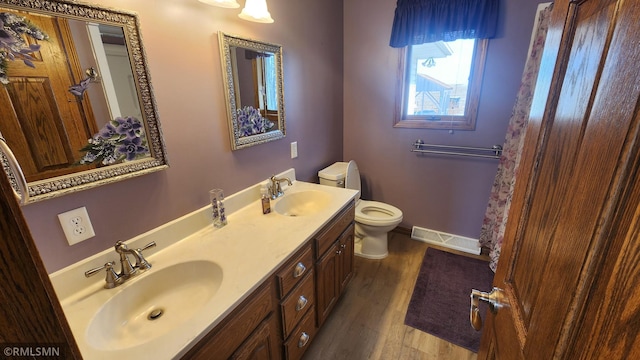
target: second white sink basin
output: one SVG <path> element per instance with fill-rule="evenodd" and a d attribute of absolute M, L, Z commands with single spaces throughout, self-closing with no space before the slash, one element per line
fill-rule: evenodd
<path fill-rule="evenodd" d="M 132 279 L 130 284 L 112 297 L 99 309 L 91 321 L 85 333 L 87 343 L 95 348 L 103 350 L 112 350 L 130 348 L 152 340 L 167 333 L 181 324 L 191 320 L 212 298 L 220 287 L 223 277 L 222 269 L 218 264 L 208 261 L 191 261 L 170 266 L 154 272 L 153 267 L 147 274 L 143 274 L 137 279 Z M 103 291 L 119 291 L 117 289 Z"/>
<path fill-rule="evenodd" d="M 292 216 L 303 216 L 315 213 L 325 208 L 329 205 L 331 197 L 326 192 L 315 190 L 306 190 L 297 192 L 287 193 L 275 203 L 274 210 L 281 215 Z"/>

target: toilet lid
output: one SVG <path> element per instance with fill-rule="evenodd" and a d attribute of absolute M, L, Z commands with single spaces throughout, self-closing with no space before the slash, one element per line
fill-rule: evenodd
<path fill-rule="evenodd" d="M 345 182 L 345 188 L 359 191 L 357 195 L 356 194 L 356 199 L 360 199 L 361 189 L 361 180 L 359 171 L 357 165 L 354 160 L 348 162 L 346 173 Z"/>

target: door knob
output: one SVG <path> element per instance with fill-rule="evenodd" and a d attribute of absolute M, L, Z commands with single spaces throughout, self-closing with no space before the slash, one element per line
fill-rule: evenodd
<path fill-rule="evenodd" d="M 501 288 L 494 287 L 490 293 L 480 291 L 473 289 L 470 296 L 471 300 L 470 317 L 471 326 L 477 331 L 481 329 L 483 324 L 479 309 L 478 307 L 479 301 L 487 302 L 491 311 L 495 314 L 502 307 L 506 305 L 504 292 Z"/>

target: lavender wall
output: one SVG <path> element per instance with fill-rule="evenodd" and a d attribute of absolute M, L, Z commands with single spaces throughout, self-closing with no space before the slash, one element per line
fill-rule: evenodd
<path fill-rule="evenodd" d="M 26 206 L 23 210 L 48 271 L 52 272 L 81 259 L 110 247 L 118 240 L 126 240 L 208 204 L 208 189 L 220 187 L 230 194 L 288 168 L 295 167 L 300 180 L 317 181 L 317 169 L 342 158 L 342 23 L 342 0 L 287 1 L 269 1 L 269 9 L 276 23 L 270 25 L 247 22 L 238 18 L 239 9 L 231 10 L 208 6 L 193 0 L 102 0 L 90 2 L 109 7 L 136 11 L 139 16 L 155 94 L 171 166 L 168 170 Z M 287 124 L 287 135 L 285 139 L 233 152 L 230 148 L 217 35 L 219 31 L 280 44 L 284 50 L 284 83 Z M 86 205 L 96 232 L 96 237 L 69 247 L 58 222 L 56 214 Z M 298 141 L 299 158 L 290 160 L 289 148 L 292 141 Z"/>
<path fill-rule="evenodd" d="M 363 177 L 364 196 L 396 205 L 404 211 L 404 227 L 419 226 L 477 238 L 497 165 L 497 161 L 448 157 L 418 157 L 409 151 L 411 143 L 418 138 L 432 143 L 484 146 L 502 143 L 523 67 L 537 2 L 530 0 L 503 0 L 499 36 L 490 42 L 476 131 L 450 133 L 446 131 L 399 129 L 392 128 L 398 51 L 387 46 L 396 1 L 390 0 L 311 0 L 304 2 L 269 1 L 269 9 L 276 23 L 269 25 L 246 22 L 237 17 L 238 11 L 211 7 L 194 0 L 100 0 L 101 5 L 136 11 L 139 15 L 155 93 L 171 166 L 168 170 L 27 206 L 23 209 L 48 271 L 52 272 L 111 246 L 118 240 L 126 240 L 205 205 L 208 199 L 207 190 L 219 186 L 231 194 L 277 172 L 294 166 L 301 180 L 316 181 L 317 170 L 340 159 L 356 159 Z M 234 152 L 230 150 L 217 37 L 219 30 L 283 45 L 287 134 L 285 139 Z M 86 205 L 97 234 L 95 238 L 69 247 L 57 220 L 56 214 Z M 289 144 L 298 141 L 299 158 L 289 159 Z"/>
<path fill-rule="evenodd" d="M 418 156 L 409 151 L 413 142 L 419 138 L 428 143 L 486 147 L 503 143 L 507 125 L 520 81 L 538 1 L 529 0 L 501 0 L 501 17 L 498 36 L 490 41 L 485 69 L 476 130 L 450 132 L 438 130 L 392 128 L 399 51 L 388 46 L 391 25 L 396 2 L 391 0 L 350 0 L 344 4 L 344 158 L 356 160 L 363 179 L 363 196 L 395 205 L 404 212 L 403 227 L 419 226 L 464 236 L 478 238 L 498 161 L 489 159 L 436 156 Z"/>

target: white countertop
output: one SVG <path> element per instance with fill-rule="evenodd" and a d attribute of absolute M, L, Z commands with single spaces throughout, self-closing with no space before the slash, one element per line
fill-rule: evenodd
<path fill-rule="evenodd" d="M 303 182 L 294 181 L 294 185 L 285 190 L 285 194 L 308 190 L 320 190 L 331 194 L 330 204 L 313 215 L 290 217 L 273 212 L 263 216 L 259 195 L 259 183 L 227 198 L 225 204 L 228 214 L 228 225 L 219 229 L 213 228 L 209 219 L 210 209 L 206 207 L 137 237 L 126 242 L 130 248 L 142 247 L 150 241 L 156 241 L 157 246 L 149 250 L 146 258 L 153 266 L 150 270 L 113 289 L 104 289 L 104 275 L 97 275 L 88 279 L 84 277 L 84 271 L 103 264 L 108 261 L 116 261 L 116 269 L 120 267 L 114 250 L 110 249 L 52 274 L 51 278 L 83 357 L 90 359 L 116 358 L 121 359 L 147 358 L 160 359 L 179 358 L 213 328 L 294 253 L 323 227 L 356 195 L 356 191 Z M 97 349 L 86 342 L 87 325 L 101 306 L 117 293 L 135 285 L 138 280 L 151 273 L 175 264 L 195 260 L 213 261 L 223 269 L 223 280 L 217 292 L 201 313 L 169 332 L 145 343 L 123 349 Z M 295 172 L 291 169 L 279 175 L 295 178 Z M 103 329 L 108 332 L 114 329 Z"/>

